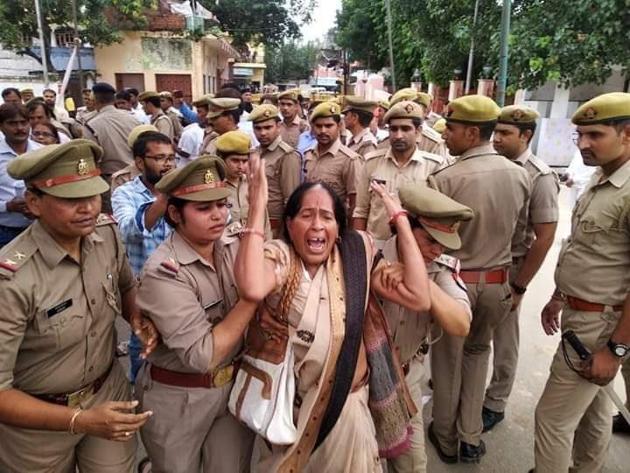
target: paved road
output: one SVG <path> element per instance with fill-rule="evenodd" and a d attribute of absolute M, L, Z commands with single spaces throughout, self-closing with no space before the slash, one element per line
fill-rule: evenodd
<path fill-rule="evenodd" d="M 533 442 L 534 410 L 547 378 L 549 366 L 559 340 L 559 336 L 549 337 L 544 334 L 540 326 L 539 317 L 542 308 L 548 300 L 554 288 L 553 274 L 561 239 L 569 234 L 569 224 L 570 212 L 567 203 L 566 189 L 560 194 L 563 207 L 556 241 L 547 258 L 541 271 L 531 284 L 524 298 L 521 314 L 521 354 L 515 386 L 506 413 L 506 419 L 491 432 L 483 435 L 488 451 L 480 465 L 445 465 L 440 461 L 431 445 L 427 441 L 428 473 L 465 473 L 469 472 L 498 473 L 526 473 L 533 465 Z M 603 473 L 628 473 L 630 469 L 630 436 L 614 436 L 610 448 L 608 461 Z M 620 375 L 616 381 L 616 388 L 620 396 L 624 399 L 623 382 Z M 119 330 L 122 340 L 129 333 L 125 322 L 119 322 Z M 425 409 L 425 426 L 429 426 L 430 404 Z M 127 366 L 127 358 L 120 358 L 121 362 Z M 142 458 L 144 449 L 137 455 Z"/>

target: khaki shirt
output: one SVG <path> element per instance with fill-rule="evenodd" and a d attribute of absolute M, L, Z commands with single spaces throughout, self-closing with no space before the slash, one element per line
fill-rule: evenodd
<path fill-rule="evenodd" d="M 355 136 L 353 135 L 348 141 L 347 145 L 350 149 L 358 154 L 365 159 L 366 155 L 376 149 L 378 143 L 376 138 L 371 132 L 369 128 L 365 128 Z"/>
<path fill-rule="evenodd" d="M 95 231 L 83 239 L 80 263 L 61 248 L 39 222 L 35 221 L 28 229 L 0 251 L 0 301 L 0 390 L 14 388 L 33 394 L 61 394 L 75 392 L 103 375 L 113 362 L 117 337 L 114 323 L 122 308 L 122 296 L 134 287 L 135 281 L 114 220 L 101 214 Z"/>
<path fill-rule="evenodd" d="M 572 215 L 571 233 L 561 249 L 555 274 L 556 286 L 565 294 L 580 298 L 591 302 L 612 305 L 623 304 L 630 287 L 630 161 L 626 163 L 607 178 L 599 167 L 593 176 L 589 186 L 577 202 Z"/>
<path fill-rule="evenodd" d="M 201 146 L 200 150 L 201 150 L 200 154 L 216 154 L 216 147 L 214 142 L 219 135 L 219 134 L 214 131 L 208 131 L 211 129 L 206 128 L 204 131 L 204 137 Z M 209 148 L 211 143 L 213 143 L 212 151 L 214 152 L 210 153 Z"/>
<path fill-rule="evenodd" d="M 383 309 L 394 344 L 398 351 L 401 363 L 405 364 L 411 361 L 417 354 L 429 335 L 432 318 L 430 311 L 424 312 L 412 311 L 402 306 L 386 300 L 381 300 Z M 442 255 L 426 266 L 429 278 L 437 284 L 444 292 L 457 301 L 464 305 L 471 318 L 472 314 L 465 284 L 461 280 L 459 276 L 459 260 L 447 255 Z M 397 237 L 395 236 L 386 242 L 383 251 L 383 255 L 386 260 L 394 262 L 399 261 L 397 247 Z"/>
<path fill-rule="evenodd" d="M 529 149 L 513 162 L 524 167 L 530 176 L 531 184 L 531 196 L 529 204 L 529 219 L 526 223 L 526 232 L 525 239 L 517 246 L 512 248 L 512 253 L 514 257 L 520 257 L 526 255 L 528 251 L 535 239 L 535 235 L 533 227 L 534 224 L 550 223 L 557 222 L 559 217 L 558 199 L 559 187 L 559 182 L 556 174 L 543 161 L 537 158 Z M 524 225 L 522 221 L 520 225 Z"/>
<path fill-rule="evenodd" d="M 237 222 L 241 224 L 241 228 L 247 226 L 248 213 L 249 209 L 248 194 L 248 183 L 245 177 L 243 177 L 235 184 L 228 180 L 225 181 L 230 194 L 228 195 L 227 200 L 230 205 L 230 213 L 232 218 L 231 223 Z M 265 239 L 271 239 L 272 235 L 268 214 L 269 213 L 265 212 L 265 232 Z"/>
<path fill-rule="evenodd" d="M 159 132 L 167 136 L 172 140 L 173 140 L 175 136 L 175 132 L 173 124 L 170 118 L 165 114 L 161 110 L 156 114 L 150 117 L 150 123 L 156 127 Z"/>
<path fill-rule="evenodd" d="M 298 145 L 299 140 L 299 136 L 304 132 L 310 129 L 308 122 L 297 115 L 292 121 L 292 122 L 288 124 L 283 120 L 280 121 L 280 128 L 281 132 L 282 140 L 290 146 L 296 150 Z"/>
<path fill-rule="evenodd" d="M 348 196 L 356 193 L 356 178 L 361 158 L 355 153 L 348 148 L 341 144 L 339 139 L 333 143 L 329 149 L 320 156 L 317 144 L 310 150 L 306 151 L 304 158 L 304 165 L 305 181 L 310 182 L 322 181 L 329 184 L 345 203 Z"/>
<path fill-rule="evenodd" d="M 103 148 L 104 154 L 99 164 L 99 166 L 103 174 L 110 175 L 134 162 L 131 148 L 127 145 L 127 139 L 132 129 L 141 124 L 136 119 L 125 111 L 117 109 L 112 105 L 108 105 L 103 108 L 89 120 L 85 124 L 83 128 L 83 136 L 97 143 Z"/>
<path fill-rule="evenodd" d="M 167 110 L 166 114 L 169 118 L 173 127 L 173 139 L 177 142 L 181 136 L 183 131 L 183 127 L 180 120 L 180 116 L 175 109 L 172 107 Z"/>
<path fill-rule="evenodd" d="M 268 184 L 268 212 L 271 219 L 281 219 L 283 215 L 285 206 L 288 199 L 293 192 L 300 184 L 301 172 L 301 161 L 299 156 L 295 150 L 282 141 L 282 137 L 279 136 L 265 149 L 258 147 L 261 157 L 265 163 L 265 168 Z"/>
<path fill-rule="evenodd" d="M 419 150 L 434 154 L 448 158 L 451 157 L 444 141 L 436 131 L 424 125 L 423 123 L 422 127 L 416 138 L 416 145 Z M 390 147 L 390 140 L 388 135 L 388 137 L 379 142 L 377 148 L 384 149 Z M 444 161 L 445 165 L 450 163 L 446 161 Z"/>
<path fill-rule="evenodd" d="M 489 269 L 511 265 L 512 258 L 511 251 L 512 245 L 520 245 L 525 236 L 525 226 L 516 223 L 526 222 L 530 195 L 530 178 L 527 171 L 497 153 L 490 144 L 468 149 L 455 163 L 434 173 L 429 179 L 430 183 L 443 193 L 474 211 L 474 218 L 467 222 L 462 222 L 459 228 L 459 232 L 462 242 L 462 248 L 451 253 L 460 260 L 464 270 Z"/>
<path fill-rule="evenodd" d="M 137 176 L 141 174 L 134 162 L 124 168 L 112 174 L 111 181 L 110 185 L 112 193 L 118 187 L 132 180 Z"/>
<path fill-rule="evenodd" d="M 225 236 L 214 244 L 213 262 L 205 260 L 175 231 L 162 243 L 148 259 L 143 270 L 138 290 L 137 303 L 143 313 L 153 321 L 162 338 L 162 342 L 149 357 L 149 361 L 159 367 L 179 372 L 204 373 L 209 371 L 213 353 L 212 328 L 223 320 L 239 299 L 233 275 L 234 263 L 239 244 L 237 236 Z M 221 361 L 220 366 L 228 365 L 240 349 L 240 343 L 227 358 Z"/>
<path fill-rule="evenodd" d="M 357 187 L 357 199 L 353 217 L 367 219 L 367 231 L 373 235 L 376 240 L 387 240 L 391 235 L 389 224 L 389 216 L 381 198 L 370 192 L 370 182 L 374 179 L 385 180 L 385 186 L 389 192 L 397 194 L 400 187 L 408 183 L 425 184 L 428 176 L 442 167 L 444 161 L 443 157 L 424 152 L 416 149 L 410 159 L 404 165 L 400 166 L 392 154 L 391 147 L 384 150 L 378 150 L 367 155 L 365 163 L 358 172 Z"/>

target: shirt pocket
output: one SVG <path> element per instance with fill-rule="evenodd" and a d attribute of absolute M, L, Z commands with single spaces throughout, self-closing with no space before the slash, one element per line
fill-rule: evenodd
<path fill-rule="evenodd" d="M 113 315 L 112 320 L 117 316 L 122 315 L 122 302 L 117 279 L 114 274 L 116 274 L 111 272 L 106 274 L 106 278 L 102 283 L 102 289 L 103 287 L 105 301 L 107 305 L 111 310 Z"/>
<path fill-rule="evenodd" d="M 580 240 L 598 252 L 603 251 L 605 252 L 610 249 L 609 247 L 622 233 L 618 220 L 603 213 L 596 218 L 592 216 L 586 217 L 579 223 L 579 230 L 581 234 Z"/>
<path fill-rule="evenodd" d="M 64 311 L 52 316 L 48 316 L 49 310 L 38 311 L 35 320 L 35 331 L 37 335 L 33 340 L 33 348 L 44 351 L 60 351 L 77 344 L 85 337 L 85 315 L 77 312 L 78 307 L 72 306 Z"/>
<path fill-rule="evenodd" d="M 210 301 L 204 305 L 204 309 L 208 322 L 214 327 L 222 321 L 224 317 L 224 299 L 215 299 L 217 300 Z"/>

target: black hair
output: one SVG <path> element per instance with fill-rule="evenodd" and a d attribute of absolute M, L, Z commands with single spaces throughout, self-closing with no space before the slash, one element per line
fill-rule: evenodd
<path fill-rule="evenodd" d="M 153 96 L 146 98 L 142 101 L 151 103 L 154 107 L 159 108 L 160 108 L 161 104 L 161 98 L 158 96 Z"/>
<path fill-rule="evenodd" d="M 356 114 L 360 125 L 365 128 L 369 127 L 370 124 L 373 118 L 373 113 L 362 110 L 354 109 L 350 109 L 351 112 Z"/>
<path fill-rule="evenodd" d="M 45 102 L 41 99 L 36 99 L 29 101 L 26 107 L 28 111 L 29 115 L 39 108 L 40 106 L 43 107 L 44 111 L 46 115 L 49 119 L 54 117 L 54 113 L 51 107 Z"/>
<path fill-rule="evenodd" d="M 332 118 L 335 122 L 336 124 L 340 124 L 341 120 L 341 116 L 339 115 L 333 115 L 329 117 L 318 117 L 314 119 L 311 119 L 312 123 L 315 123 L 318 119 L 323 118 Z"/>
<path fill-rule="evenodd" d="M 171 205 L 176 208 L 180 214 L 182 224 L 185 223 L 185 218 L 182 210 L 186 204 L 190 202 L 190 201 L 183 199 L 177 197 L 169 196 L 167 202 L 167 209 L 163 216 L 165 220 L 171 227 L 176 228 L 176 224 L 171 218 L 168 210 Z"/>
<path fill-rule="evenodd" d="M 519 124 L 515 124 L 519 131 L 519 136 L 523 135 L 525 131 L 530 130 L 531 134 L 527 140 L 527 144 L 529 144 L 533 138 L 534 137 L 537 126 L 536 122 L 531 122 L 533 123 Z"/>
<path fill-rule="evenodd" d="M 132 95 L 137 96 L 139 95 L 139 92 L 137 88 L 126 88 L 125 90 Z"/>
<path fill-rule="evenodd" d="M 136 157 L 140 157 L 144 158 L 146 154 L 148 145 L 149 143 L 153 143 L 172 144 L 172 140 L 167 136 L 161 133 L 153 131 L 147 131 L 140 134 L 134 143 L 132 148 L 133 156 Z"/>
<path fill-rule="evenodd" d="M 90 88 L 83 88 L 81 91 L 82 94 L 90 93 L 91 95 L 92 91 Z"/>
<path fill-rule="evenodd" d="M 491 138 L 495 128 L 496 124 L 496 122 L 489 122 L 491 123 L 486 123 L 478 125 L 473 125 L 479 128 L 479 135 L 481 140 L 484 141 L 489 141 Z"/>
<path fill-rule="evenodd" d="M 93 91 L 94 100 L 99 103 L 102 104 L 110 104 L 114 102 L 115 98 L 115 92 L 103 90 L 102 91 L 98 90 L 100 91 Z"/>
<path fill-rule="evenodd" d="M 239 107 L 238 109 L 232 110 L 227 110 L 222 112 L 220 116 L 231 116 L 233 120 L 235 125 L 238 125 L 240 118 L 242 114 L 242 109 Z"/>
<path fill-rule="evenodd" d="M 238 89 L 231 87 L 225 87 L 221 89 L 216 93 L 215 98 L 230 98 L 241 99 L 241 93 Z"/>
<path fill-rule="evenodd" d="M 333 201 L 334 216 L 338 226 L 338 231 L 339 237 L 343 238 L 347 230 L 347 214 L 345 204 L 335 192 L 330 185 L 324 182 L 319 181 L 315 182 L 305 182 L 296 188 L 289 198 L 285 207 L 283 218 L 283 233 L 285 241 L 290 242 L 287 224 L 287 220 L 295 218 L 301 208 L 304 195 L 310 190 L 318 186 L 322 188 L 329 194 Z"/>
<path fill-rule="evenodd" d="M 115 98 L 116 100 L 120 100 L 131 101 L 131 93 L 127 90 L 122 90 L 124 91 L 120 91 L 115 94 Z"/>
<path fill-rule="evenodd" d="M 16 94 L 21 100 L 22 98 L 20 91 L 16 88 L 10 87 L 3 89 L 1 95 L 4 100 L 8 95 L 12 94 Z"/>
<path fill-rule="evenodd" d="M 56 143 L 60 143 L 60 138 L 59 133 L 57 129 L 52 123 L 48 122 L 44 122 L 34 125 L 32 128 L 39 125 L 47 127 L 48 129 L 53 135 L 55 139 Z"/>
<path fill-rule="evenodd" d="M 7 120 L 12 119 L 18 116 L 21 116 L 28 121 L 29 113 L 26 107 L 22 105 L 18 105 L 10 103 L 7 103 L 0 105 L 0 123 L 3 123 Z"/>

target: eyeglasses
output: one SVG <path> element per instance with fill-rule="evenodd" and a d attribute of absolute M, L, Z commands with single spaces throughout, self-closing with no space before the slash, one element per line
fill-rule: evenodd
<path fill-rule="evenodd" d="M 156 156 L 145 155 L 144 158 L 153 159 L 158 164 L 171 163 L 176 163 L 177 159 L 175 155 L 171 154 L 172 155 L 154 155 Z"/>

